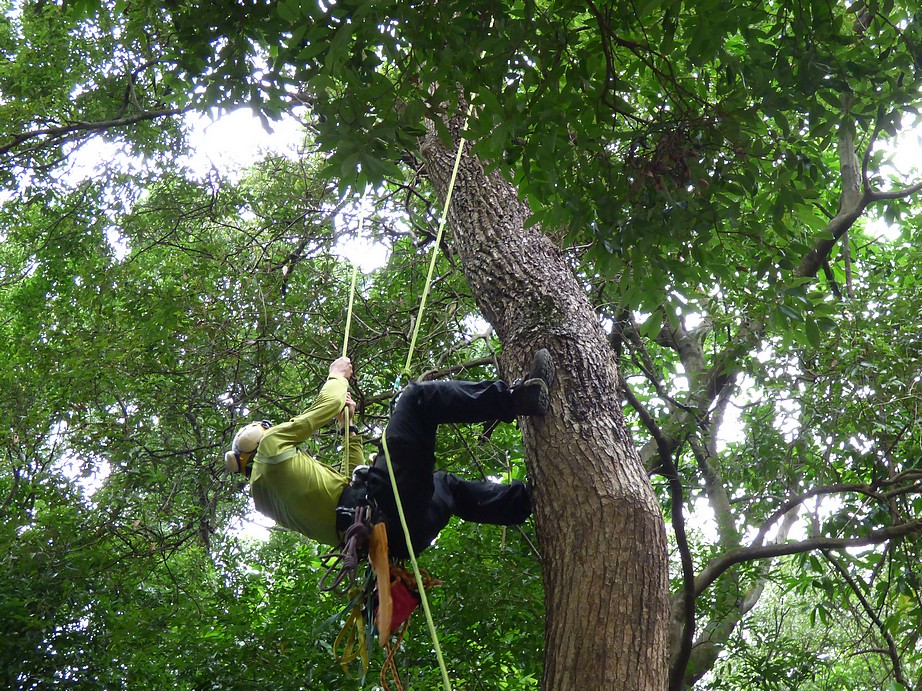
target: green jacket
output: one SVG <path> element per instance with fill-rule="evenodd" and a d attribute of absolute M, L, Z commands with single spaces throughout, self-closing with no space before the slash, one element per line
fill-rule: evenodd
<path fill-rule="evenodd" d="M 349 478 L 317 460 L 297 447 L 334 418 L 343 408 L 348 385 L 344 377 L 330 376 L 313 404 L 305 412 L 289 421 L 269 428 L 261 440 L 253 462 L 253 468 L 250 480 L 251 492 L 257 510 L 276 521 L 281 526 L 301 533 L 319 542 L 333 546 L 339 545 L 340 537 L 335 527 L 336 519 L 335 510 L 342 492 L 349 482 Z M 351 434 L 349 446 L 349 464 L 352 468 L 364 462 L 362 436 Z"/>

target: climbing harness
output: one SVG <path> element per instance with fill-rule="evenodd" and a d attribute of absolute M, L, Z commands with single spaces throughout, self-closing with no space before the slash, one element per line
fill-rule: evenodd
<path fill-rule="evenodd" d="M 319 584 L 320 590 L 348 596 L 349 603 L 342 613 L 347 615 L 334 646 L 335 657 L 348 675 L 351 663 L 360 661 L 363 679 L 369 664 L 369 650 L 376 631 L 388 658 L 382 668 L 382 688 L 389 688 L 386 677 L 390 677 L 398 689 L 402 688 L 393 659 L 412 613 L 421 601 L 418 587 L 408 571 L 398 564 L 390 562 L 386 527 L 380 516 L 375 502 L 368 494 L 367 486 L 368 466 L 359 466 L 354 472 L 351 482 L 344 491 L 337 512 L 337 528 L 344 531 L 340 549 L 320 557 L 325 570 Z M 441 584 L 425 574 L 424 589 Z M 359 566 L 367 560 L 368 564 L 363 580 L 359 578 Z M 391 642 L 392 634 L 397 634 L 396 642 Z"/>

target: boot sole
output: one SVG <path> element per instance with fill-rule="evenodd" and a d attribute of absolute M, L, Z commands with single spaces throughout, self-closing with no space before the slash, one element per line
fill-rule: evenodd
<path fill-rule="evenodd" d="M 547 349 L 543 348 L 535 352 L 532 364 L 527 380 L 538 379 L 543 380 L 548 388 L 552 386 L 555 374 L 555 366 L 552 357 Z"/>

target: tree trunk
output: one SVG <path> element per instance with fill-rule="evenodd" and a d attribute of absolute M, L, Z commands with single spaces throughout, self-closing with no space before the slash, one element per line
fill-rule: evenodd
<path fill-rule="evenodd" d="M 525 227 L 530 212 L 511 185 L 496 173 L 487 174 L 475 157 L 464 154 L 448 216 L 467 279 L 480 308 L 503 342 L 502 365 L 511 376 L 522 376 L 535 349 L 548 347 L 557 365 L 557 378 L 551 393 L 551 410 L 546 418 L 528 420 L 523 426 L 527 469 L 534 487 L 535 513 L 542 554 L 546 607 L 544 690 L 658 690 L 667 688 L 668 594 L 666 534 L 661 511 L 622 416 L 617 390 L 617 364 L 600 323 L 564 256 L 537 226 Z M 443 200 L 447 189 L 454 155 L 432 134 L 421 147 L 430 178 Z"/>

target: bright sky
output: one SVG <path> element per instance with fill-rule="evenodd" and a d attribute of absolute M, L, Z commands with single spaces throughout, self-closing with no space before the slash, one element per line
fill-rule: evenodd
<path fill-rule="evenodd" d="M 272 124 L 272 133 L 267 131 L 249 109 L 238 109 L 216 119 L 202 115 L 191 116 L 189 120 L 193 130 L 190 139 L 190 155 L 187 161 L 193 170 L 203 176 L 213 167 L 221 174 L 232 179 L 238 178 L 242 170 L 268 153 L 294 155 L 305 138 L 300 124 L 294 118 L 287 118 Z"/>
<path fill-rule="evenodd" d="M 267 131 L 249 109 L 242 108 L 217 117 L 198 114 L 187 116 L 191 128 L 189 154 L 178 160 L 202 180 L 212 171 L 233 182 L 239 179 L 247 167 L 271 153 L 293 157 L 299 156 L 304 140 L 304 134 L 300 123 L 289 116 L 271 124 L 272 131 Z M 67 168 L 60 174 L 62 179 L 76 183 L 97 173 L 103 163 L 118 161 L 121 169 L 129 173 L 133 170 L 140 171 L 146 163 L 142 157 L 127 155 L 121 146 L 95 137 L 79 148 L 69 160 Z M 387 262 L 387 249 L 359 238 L 358 227 L 362 213 L 369 213 L 371 206 L 361 203 L 345 209 L 334 221 L 339 227 L 351 226 L 353 238 L 342 241 L 335 251 L 341 256 L 357 264 L 363 273 L 370 273 Z M 107 233 L 109 241 L 120 259 L 131 250 L 114 225 Z"/>
<path fill-rule="evenodd" d="M 301 125 L 295 119 L 288 117 L 272 125 L 273 132 L 267 131 L 249 109 L 241 108 L 215 119 L 199 115 L 191 119 L 193 130 L 190 140 L 190 155 L 187 163 L 197 174 L 205 176 L 212 167 L 228 179 L 237 179 L 244 169 L 269 153 L 296 156 L 304 140 L 304 135 Z M 340 255 L 358 264 L 361 271 L 367 274 L 386 263 L 387 253 L 385 248 L 374 245 L 358 237 L 359 216 L 370 211 L 370 205 L 360 204 L 347 215 L 340 215 L 335 221 L 339 226 L 350 225 L 356 237 L 339 245 L 336 249 Z"/>

